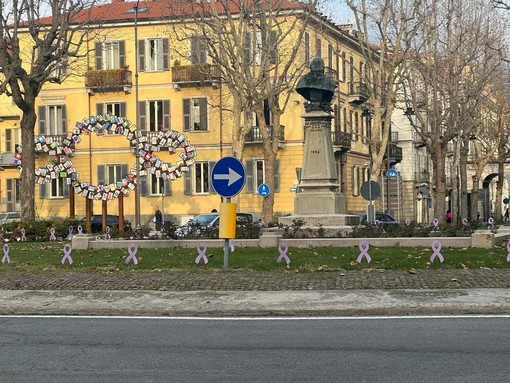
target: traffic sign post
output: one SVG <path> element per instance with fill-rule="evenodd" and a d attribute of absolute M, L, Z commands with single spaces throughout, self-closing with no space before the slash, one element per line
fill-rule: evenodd
<path fill-rule="evenodd" d="M 381 194 L 381 189 L 378 183 L 374 181 L 367 181 L 362 184 L 361 189 L 361 194 L 364 199 L 370 201 L 367 205 L 367 223 L 375 223 L 375 208 L 372 201 L 378 198 Z"/>
<path fill-rule="evenodd" d="M 235 220 L 236 215 L 232 213 L 232 208 L 229 206 L 231 202 L 231 198 L 240 193 L 240 192 L 244 186 L 246 179 L 245 175 L 246 173 L 243 165 L 236 157 L 223 157 L 215 164 L 211 172 L 212 181 L 212 186 L 216 192 L 227 199 L 225 204 L 220 210 L 220 227 L 223 220 L 223 227 L 226 228 L 236 224 Z M 229 240 L 230 238 L 224 238 L 224 268 L 228 268 Z M 222 231 L 225 233 L 230 232 L 226 229 Z M 235 233 L 235 229 L 229 233 Z"/>

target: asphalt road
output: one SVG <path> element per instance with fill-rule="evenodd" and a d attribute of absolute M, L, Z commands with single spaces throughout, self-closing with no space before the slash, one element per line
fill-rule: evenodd
<path fill-rule="evenodd" d="M 353 318 L 232 319 L 154 318 L 48 317 L 0 317 L 0 381 L 5 382 L 232 382 L 357 382 L 507 382 L 509 373 L 508 360 L 510 356 L 510 316 L 503 317 Z"/>

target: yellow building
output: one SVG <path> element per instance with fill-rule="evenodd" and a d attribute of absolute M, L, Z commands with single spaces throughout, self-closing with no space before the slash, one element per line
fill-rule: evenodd
<path fill-rule="evenodd" d="M 95 8 L 91 14 L 108 18 L 96 27 L 85 47 L 87 53 L 80 71 L 69 73 L 65 65 L 53 81 L 44 86 L 37 103 L 38 121 L 36 132 L 41 138 L 36 165 L 43 167 L 52 162 L 51 141 L 70 134 L 72 154 L 61 159 L 71 162 L 81 181 L 96 185 L 112 185 L 122 180 L 135 166 L 135 149 L 126 135 L 113 133 L 112 128 L 82 133 L 80 126 L 93 126 L 89 117 L 108 114 L 123 117 L 127 126 L 137 123 L 140 130 L 151 140 L 160 132 L 173 130 L 184 133 L 196 152 L 195 161 L 181 177 L 170 182 L 153 173 L 141 179 L 141 224 L 151 222 L 155 207 L 160 207 L 166 219 L 179 223 L 195 214 L 207 212 L 219 206 L 220 198 L 211 188 L 210 171 L 217 160 L 232 153 L 232 120 L 223 111 L 228 101 L 226 86 L 221 81 L 214 63 L 208 61 L 207 49 L 191 36 L 185 41 L 173 42 L 169 26 L 170 22 L 159 2 L 140 2 L 135 21 L 134 2 L 114 1 L 110 4 Z M 367 97 L 363 82 L 363 64 L 354 32 L 347 27 L 336 26 L 316 13 L 303 37 L 301 61 L 306 63 L 316 56 L 322 57 L 332 76 L 340 82 L 335 100 L 332 137 L 341 188 L 346 198 L 346 212 L 364 211 L 366 203 L 359 194 L 360 184 L 368 178 L 368 130 L 366 120 L 362 115 Z M 276 187 L 274 211 L 278 213 L 292 213 L 299 170 L 302 165 L 304 141 L 302 113 L 304 100 L 295 93 L 281 119 L 286 132 L 279 138 L 280 146 L 275 182 Z M 15 210 L 18 196 L 15 165 L 6 166 L 7 154 L 13 155 L 18 133 L 20 112 L 7 102 L 1 105 L 0 124 L 5 171 L 0 172 L 2 211 Z M 247 137 L 244 159 L 246 170 L 246 185 L 239 197 L 239 210 L 261 213 L 262 197 L 257 194 L 257 186 L 265 181 L 262 141 L 256 125 Z M 68 217 L 70 213 L 70 179 L 49 173 L 42 176 L 51 182 L 36 186 L 36 214 L 41 217 Z M 100 214 L 104 205 L 103 199 L 92 198 L 80 189 L 80 194 L 75 194 L 75 214 L 84 217 L 88 200 L 93 214 Z M 178 148 L 173 152 L 163 145 L 154 145 L 158 159 L 175 165 L 184 149 Z M 134 192 L 122 200 L 124 216 L 133 222 L 135 214 Z M 106 198 L 108 214 L 118 214 L 118 200 L 114 196 Z M 186 50 L 175 58 L 171 53 L 175 47 Z M 173 28 L 178 28 L 178 21 L 172 20 Z M 80 133 L 71 134 L 76 128 Z"/>

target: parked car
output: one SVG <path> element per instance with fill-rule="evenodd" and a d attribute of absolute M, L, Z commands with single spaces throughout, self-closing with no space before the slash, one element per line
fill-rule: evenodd
<path fill-rule="evenodd" d="M 379 222 L 383 224 L 398 224 L 398 223 L 390 214 L 383 212 L 376 212 L 375 214 L 375 218 L 376 222 Z M 367 215 L 368 214 L 364 213 L 359 215 L 360 217 L 360 225 L 366 225 L 367 223 Z"/>
<path fill-rule="evenodd" d="M 218 211 L 213 213 L 200 214 L 192 218 L 185 224 L 176 229 L 175 234 L 177 237 L 192 236 L 198 236 L 202 232 L 208 229 L 215 229 L 219 227 L 219 221 L 220 219 Z M 256 213 L 250 213 L 238 212 L 236 215 L 236 224 L 238 227 L 249 224 L 259 224 L 259 219 Z"/>
<path fill-rule="evenodd" d="M 3 224 L 16 221 L 20 221 L 21 220 L 21 216 L 20 212 L 6 212 L 4 213 L 0 213 L 0 224 Z"/>
<path fill-rule="evenodd" d="M 93 233 L 102 232 L 102 215 L 91 215 L 91 230 Z M 107 226 L 112 227 L 119 228 L 119 217 L 115 215 L 107 215 L 107 223 L 106 221 Z M 128 220 L 124 220 L 124 230 L 130 229 L 131 225 Z M 83 227 L 86 223 L 86 218 L 83 218 Z"/>

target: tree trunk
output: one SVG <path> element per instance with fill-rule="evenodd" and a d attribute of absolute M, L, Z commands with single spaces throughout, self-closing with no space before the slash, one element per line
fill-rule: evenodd
<path fill-rule="evenodd" d="M 502 201 L 504 181 L 504 160 L 502 161 L 498 161 L 498 177 L 496 185 L 497 185 L 497 189 L 495 207 L 495 215 L 494 219 L 497 220 L 503 220 L 502 205 Z"/>
<path fill-rule="evenodd" d="M 471 194 L 471 218 L 470 216 L 471 221 L 476 221 L 478 220 L 478 216 L 479 210 L 478 212 L 479 190 L 479 184 L 481 173 L 482 172 L 477 170 L 475 173 L 472 178 L 473 182 Z"/>
<path fill-rule="evenodd" d="M 33 107 L 24 111 L 21 120 L 22 146 L 22 164 L 23 170 L 21 174 L 21 188 L 22 192 L 20 197 L 21 203 L 21 216 L 23 220 L 35 220 L 35 206 L 34 202 L 35 192 L 35 173 L 28 169 L 35 169 L 34 133 L 37 116 Z M 35 105 L 33 102 L 29 105 Z"/>
<path fill-rule="evenodd" d="M 446 179 L 445 168 L 446 149 L 441 138 L 434 143 L 434 153 L 431 155 L 433 164 L 435 177 L 434 181 L 435 185 L 433 199 L 433 215 L 432 219 L 436 218 L 440 222 L 444 222 L 445 208 Z"/>
<path fill-rule="evenodd" d="M 460 154 L 460 193 L 461 191 L 460 200 L 460 215 L 457 221 L 459 224 L 463 219 L 468 217 L 467 200 L 467 161 L 468 151 L 467 147 L 461 147 Z"/>

